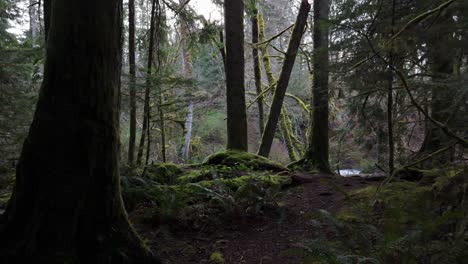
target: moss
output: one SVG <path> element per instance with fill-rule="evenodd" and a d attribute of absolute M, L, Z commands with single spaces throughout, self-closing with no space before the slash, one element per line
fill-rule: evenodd
<path fill-rule="evenodd" d="M 212 180 L 213 178 L 213 174 L 211 170 L 204 168 L 200 168 L 202 169 L 194 170 L 190 171 L 177 178 L 176 183 L 180 184 L 193 183 L 194 183 L 206 180 Z"/>
<path fill-rule="evenodd" d="M 251 170 L 264 170 L 278 172 L 285 171 L 289 171 L 286 167 L 282 165 L 260 156 L 250 153 L 238 151 L 229 150 L 214 154 L 210 156 L 205 160 L 204 165 L 223 165 L 233 167 L 237 167 L 242 169 Z"/>
<path fill-rule="evenodd" d="M 176 180 L 182 173 L 183 172 L 181 168 L 175 164 L 171 163 L 163 163 L 163 164 L 148 166 L 147 168 L 145 177 L 146 177 L 161 184 L 171 184 L 175 183 Z"/>
<path fill-rule="evenodd" d="M 210 257 L 210 261 L 213 263 L 217 263 L 220 264 L 225 263 L 225 261 L 222 253 L 218 252 L 213 252 L 215 253 L 212 253 Z"/>

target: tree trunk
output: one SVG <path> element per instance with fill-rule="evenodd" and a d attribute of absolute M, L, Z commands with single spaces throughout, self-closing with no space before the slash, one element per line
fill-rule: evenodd
<path fill-rule="evenodd" d="M 388 81 L 387 92 L 387 112 L 388 146 L 388 169 L 389 175 L 392 175 L 394 170 L 394 155 L 395 149 L 393 127 L 393 106 L 394 102 L 393 95 L 393 80 L 394 75 L 393 70 L 389 66 L 388 73 L 388 77 L 387 83 Z M 392 5 L 391 28 L 391 36 L 393 37 L 394 33 L 395 21 L 395 12 L 396 4 L 395 0 L 392 0 Z M 394 64 L 393 41 L 390 45 L 390 51 L 388 56 L 389 58 L 389 64 L 393 66 Z"/>
<path fill-rule="evenodd" d="M 296 22 L 288 47 L 279 80 L 275 92 L 267 123 L 263 135 L 258 154 L 265 157 L 269 156 L 270 151 L 276 129 L 281 112 L 284 98 L 289 82 L 290 77 L 302 37 L 307 21 L 308 14 L 311 7 L 307 0 L 303 0 L 301 4 Z"/>
<path fill-rule="evenodd" d="M 137 165 L 141 165 L 142 161 L 145 144 L 146 137 L 151 135 L 147 135 L 150 121 L 150 90 L 152 83 L 152 72 L 154 53 L 154 40 L 155 26 L 155 22 L 156 2 L 159 0 L 152 0 L 151 15 L 150 21 L 148 53 L 146 82 L 144 102 L 143 121 L 142 128 L 138 152 L 137 161 Z"/>
<path fill-rule="evenodd" d="M 181 37 L 182 45 L 182 49 L 183 69 L 184 77 L 188 79 L 192 79 L 193 75 L 193 71 L 192 58 L 190 51 L 188 47 L 189 32 L 187 26 L 187 21 L 181 19 L 179 20 L 180 26 Z M 181 155 L 181 159 L 186 162 L 189 157 L 189 153 L 192 133 L 193 109 L 193 103 L 194 102 L 190 101 L 187 110 L 187 114 L 185 124 L 185 129 L 184 144 L 182 148 Z M 184 7 L 186 0 L 180 0 L 180 5 Z M 188 92 L 192 94 L 192 87 L 190 87 Z"/>
<path fill-rule="evenodd" d="M 35 114 L 17 166 L 16 184 L 3 221 L 0 225 L 0 263 L 155 263 L 128 221 L 120 193 L 119 168 L 119 98 L 121 55 L 122 6 L 120 1 L 105 0 L 97 2 L 86 0 L 52 1 L 49 38 L 47 43 L 45 73 Z"/>
<path fill-rule="evenodd" d="M 129 85 L 130 91 L 130 131 L 128 151 L 128 163 L 130 166 L 134 166 L 135 157 L 136 133 L 136 83 L 135 85 L 136 79 L 135 50 L 135 0 L 129 0 L 129 17 L 129 35 L 128 39 L 129 43 L 129 69 L 130 81 Z"/>
<path fill-rule="evenodd" d="M 243 24 L 244 6 L 243 0 L 232 0 L 228 1 L 224 1 L 225 27 L 226 37 L 226 62 L 225 66 L 226 82 L 227 118 L 227 149 L 233 149 L 243 151 L 248 151 L 247 121 L 245 97 L 245 91 L 244 76 L 245 72 L 244 57 L 244 28 Z"/>
<path fill-rule="evenodd" d="M 262 94 L 261 73 L 260 65 L 259 50 L 255 43 L 259 43 L 259 36 L 258 15 L 258 11 L 256 3 L 256 0 L 253 0 L 254 9 L 251 20 L 252 32 L 252 40 L 253 46 L 252 53 L 254 69 L 254 74 L 255 84 L 257 96 L 259 96 Z M 264 99 L 262 95 L 257 101 L 257 105 L 259 114 L 259 131 L 262 136 L 264 129 L 264 116 L 263 101 Z"/>
<path fill-rule="evenodd" d="M 29 34 L 30 32 L 31 43 L 33 47 L 34 47 L 38 46 L 37 41 L 40 32 L 38 12 L 37 13 L 39 3 L 35 0 L 29 0 L 29 8 L 30 30 Z"/>
<path fill-rule="evenodd" d="M 293 162 L 297 160 L 296 153 L 295 155 L 292 139 L 292 134 L 291 123 L 286 109 L 283 105 L 281 113 L 280 132 L 282 133 L 284 142 L 287 148 L 289 158 Z M 262 54 L 262 58 L 264 69 L 265 70 L 269 86 L 271 86 L 272 95 L 274 95 L 276 88 L 277 83 L 272 70 L 271 66 L 271 62 L 268 51 L 268 43 L 264 43 L 260 49 Z M 262 44 L 265 40 L 265 29 L 263 17 L 261 14 L 258 14 L 259 40 Z"/>
<path fill-rule="evenodd" d="M 437 36 L 428 40 L 427 46 L 428 48 L 429 67 L 432 76 L 432 80 L 435 84 L 431 90 L 431 99 L 430 106 L 432 118 L 452 128 L 452 118 L 453 114 L 456 110 L 453 104 L 456 99 L 456 88 L 446 84 L 453 75 L 454 61 L 456 50 L 446 48 L 453 40 L 453 32 L 447 32 L 441 31 Z M 446 135 L 439 127 L 429 123 L 425 139 L 419 154 L 425 156 L 443 148 L 451 143 L 451 138 Z M 452 152 L 449 151 L 439 155 L 429 161 L 441 164 L 446 163 L 450 161 Z M 445 22 L 445 26 L 454 22 L 453 21 L 450 13 L 446 13 L 441 19 Z"/>
<path fill-rule="evenodd" d="M 329 82 L 329 63 L 328 42 L 329 42 L 327 22 L 329 11 L 329 0 L 316 0 L 314 3 L 313 47 L 314 45 L 313 62 L 313 66 L 314 74 L 312 90 L 312 107 L 310 123 L 310 131 L 307 150 L 304 159 L 304 168 L 310 170 L 318 170 L 323 173 L 331 173 L 329 162 L 329 90 L 328 86 Z"/>

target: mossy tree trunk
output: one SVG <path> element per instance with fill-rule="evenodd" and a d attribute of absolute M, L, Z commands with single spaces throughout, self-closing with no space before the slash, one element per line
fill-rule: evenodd
<path fill-rule="evenodd" d="M 119 176 L 119 110 L 122 25 L 122 5 L 121 1 L 103 0 L 98 2 L 87 0 L 71 0 L 67 1 L 53 1 L 50 9 L 52 13 L 46 50 L 45 74 L 34 118 L 17 166 L 16 181 L 13 194 L 0 227 L 0 263 L 156 263 L 145 248 L 128 221 L 120 193 Z"/>
<path fill-rule="evenodd" d="M 310 122 L 308 145 L 304 159 L 304 168 L 310 170 L 317 170 L 323 173 L 331 173 L 329 162 L 329 79 L 329 59 L 328 44 L 329 42 L 327 21 L 330 7 L 328 0 L 314 0 L 313 33 L 313 45 L 314 49 L 313 58 L 313 69 L 314 71 L 312 89 L 312 108 Z"/>
<path fill-rule="evenodd" d="M 182 54 L 183 64 L 182 62 L 184 77 L 187 79 L 193 79 L 193 69 L 191 51 L 190 53 L 188 42 L 190 36 L 187 23 L 182 17 L 179 20 L 180 27 L 180 31 L 182 46 Z M 192 134 L 193 112 L 193 101 L 190 101 L 187 110 L 187 114 L 185 124 L 185 131 L 184 142 L 181 153 L 181 157 L 183 161 L 187 161 L 189 157 L 189 153 Z M 180 6 L 184 6 L 187 0 L 180 0 Z M 192 94 L 192 86 L 190 86 L 188 90 L 188 94 Z"/>
<path fill-rule="evenodd" d="M 144 100 L 143 119 L 141 134 L 138 151 L 137 160 L 137 164 L 141 166 L 144 151 L 145 147 L 146 137 L 151 135 L 148 133 L 150 125 L 150 89 L 152 85 L 152 71 L 154 55 L 154 40 L 155 28 L 156 2 L 159 0 L 152 0 L 151 15 L 150 21 L 149 38 L 147 69 L 146 83 Z M 148 151 L 151 147 L 147 146 Z"/>
<path fill-rule="evenodd" d="M 307 22 L 307 18 L 311 7 L 307 0 L 302 0 L 299 12 L 287 50 L 279 79 L 277 84 L 265 129 L 259 149 L 258 154 L 265 157 L 269 156 L 275 133 L 282 109 L 284 99 L 293 67 L 302 37 Z"/>
<path fill-rule="evenodd" d="M 258 12 L 256 0 L 252 0 L 253 7 L 251 20 L 252 32 L 252 44 L 253 42 L 252 54 L 254 69 L 254 74 L 255 84 L 257 96 L 261 96 L 258 100 L 257 101 L 258 112 L 259 118 L 259 128 L 260 134 L 263 134 L 264 128 L 264 110 L 263 103 L 264 97 L 260 95 L 262 94 L 262 87 L 261 78 L 262 80 L 260 64 L 259 50 L 256 44 L 259 43 L 259 31 L 258 16 Z"/>
<path fill-rule="evenodd" d="M 289 157 L 292 162 L 296 161 L 297 158 L 294 149 L 294 145 L 292 141 L 293 136 L 291 127 L 292 125 L 289 118 L 286 107 L 283 106 L 281 112 L 280 131 L 282 134 L 284 142 L 286 145 Z M 262 58 L 264 69 L 265 70 L 269 86 L 271 86 L 272 95 L 274 95 L 276 88 L 277 82 L 274 76 L 271 65 L 271 61 L 268 50 L 268 43 L 260 45 L 260 50 L 262 54 Z M 265 28 L 263 16 L 261 14 L 257 14 L 258 19 L 257 23 L 258 27 L 259 42 L 262 43 L 265 41 Z"/>
<path fill-rule="evenodd" d="M 129 59 L 129 77 L 130 107 L 130 131 L 128 149 L 128 164 L 133 167 L 135 160 L 136 133 L 136 83 L 135 85 L 136 79 L 135 50 L 135 0 L 129 0 L 128 5 L 129 15 L 128 13 L 129 25 L 128 35 Z"/>
<path fill-rule="evenodd" d="M 247 120 L 246 110 L 244 77 L 245 72 L 244 57 L 244 5 L 243 0 L 232 0 L 228 1 L 224 1 L 225 27 L 226 41 L 226 61 L 225 65 L 226 85 L 227 113 L 227 148 L 244 151 L 248 151 Z"/>

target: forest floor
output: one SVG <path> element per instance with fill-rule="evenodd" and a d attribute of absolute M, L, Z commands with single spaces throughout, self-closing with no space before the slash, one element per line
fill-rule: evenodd
<path fill-rule="evenodd" d="M 186 263 L 219 263 L 234 264 L 249 263 L 256 264 L 279 263 L 284 264 L 300 263 L 299 258 L 283 256 L 283 252 L 296 246 L 303 241 L 314 238 L 314 224 L 312 220 L 314 212 L 320 208 L 335 213 L 344 205 L 346 192 L 378 184 L 376 180 L 357 177 L 335 177 L 301 174 L 295 174 L 302 179 L 306 179 L 307 183 L 286 189 L 281 199 L 282 206 L 278 209 L 268 212 L 261 216 L 253 218 L 231 219 L 222 225 L 208 226 L 195 230 L 174 226 L 163 225 L 154 227 L 139 221 L 139 215 L 138 210 L 129 215 L 136 228 L 142 236 L 165 263 L 181 264 Z M 209 259 L 213 254 L 223 257 L 217 262 Z"/>

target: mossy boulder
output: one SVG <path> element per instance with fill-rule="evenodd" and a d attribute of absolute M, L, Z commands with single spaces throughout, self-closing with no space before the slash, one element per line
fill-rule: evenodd
<path fill-rule="evenodd" d="M 146 172 L 144 176 L 144 177 L 149 178 L 149 179 L 161 184 L 173 184 L 175 183 L 177 178 L 183 173 L 183 171 L 178 165 L 171 163 L 161 163 L 163 164 L 155 165 L 151 165 L 146 168 Z"/>
<path fill-rule="evenodd" d="M 278 163 L 272 161 L 264 157 L 257 155 L 251 153 L 231 150 L 228 150 L 214 154 L 206 158 L 203 164 L 206 165 L 223 165 L 232 167 L 236 167 L 240 169 L 251 170 L 263 170 L 276 172 L 289 171 L 286 167 Z"/>

